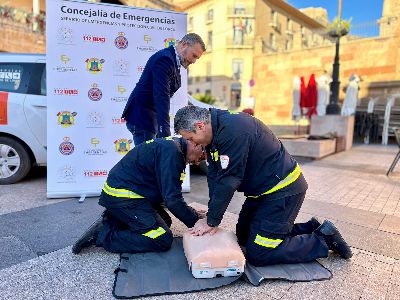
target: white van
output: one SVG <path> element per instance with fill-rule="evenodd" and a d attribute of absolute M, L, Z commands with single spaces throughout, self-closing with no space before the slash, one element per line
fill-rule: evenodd
<path fill-rule="evenodd" d="M 0 184 L 9 184 L 17 182 L 27 175 L 33 165 L 46 165 L 46 80 L 45 55 L 37 54 L 22 54 L 0 53 Z"/>

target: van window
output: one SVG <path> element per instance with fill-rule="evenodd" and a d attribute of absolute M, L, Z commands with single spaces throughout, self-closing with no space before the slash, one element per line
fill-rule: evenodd
<path fill-rule="evenodd" d="M 43 72 L 45 68 L 45 63 L 0 63 L 0 91 L 28 94 L 42 95 L 43 87 L 42 89 Z"/>

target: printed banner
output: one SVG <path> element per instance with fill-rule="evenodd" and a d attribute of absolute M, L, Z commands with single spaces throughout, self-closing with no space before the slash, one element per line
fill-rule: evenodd
<path fill-rule="evenodd" d="M 47 72 L 47 147 L 48 159 L 47 198 L 82 196 L 98 196 L 110 169 L 134 146 L 132 137 L 121 115 L 129 96 L 140 76 L 149 57 L 157 51 L 169 46 L 186 34 L 186 14 L 180 13 L 90 2 L 50 0 L 46 1 Z M 182 86 L 175 94 L 171 102 L 171 117 L 181 107 L 187 104 L 187 74 L 185 69 L 181 69 Z M 183 191 L 189 190 L 189 175 L 183 185 Z"/>

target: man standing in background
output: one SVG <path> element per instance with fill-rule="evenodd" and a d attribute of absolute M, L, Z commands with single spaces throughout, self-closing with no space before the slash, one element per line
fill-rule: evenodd
<path fill-rule="evenodd" d="M 171 135 L 169 114 L 170 108 L 170 99 L 181 86 L 180 65 L 187 69 L 190 64 L 195 63 L 205 50 L 205 45 L 200 36 L 194 33 L 188 33 L 178 43 L 176 47 L 173 45 L 157 52 L 150 57 L 139 80 L 130 96 L 123 112 L 122 117 L 126 120 L 128 129 L 133 135 L 133 139 L 136 146 L 147 140 L 150 140 L 156 137 L 166 137 Z"/>

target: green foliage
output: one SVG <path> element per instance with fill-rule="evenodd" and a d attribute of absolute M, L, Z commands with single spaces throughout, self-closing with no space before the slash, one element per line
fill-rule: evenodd
<path fill-rule="evenodd" d="M 207 104 L 212 105 L 216 102 L 216 100 L 212 95 L 208 94 L 196 94 L 192 97 L 199 101 Z"/>
<path fill-rule="evenodd" d="M 339 37 L 344 36 L 348 34 L 350 30 L 351 24 L 352 19 L 346 20 L 341 19 L 340 24 L 338 18 L 336 17 L 333 22 L 328 25 L 326 30 L 329 36 L 330 35 L 332 37 Z"/>

